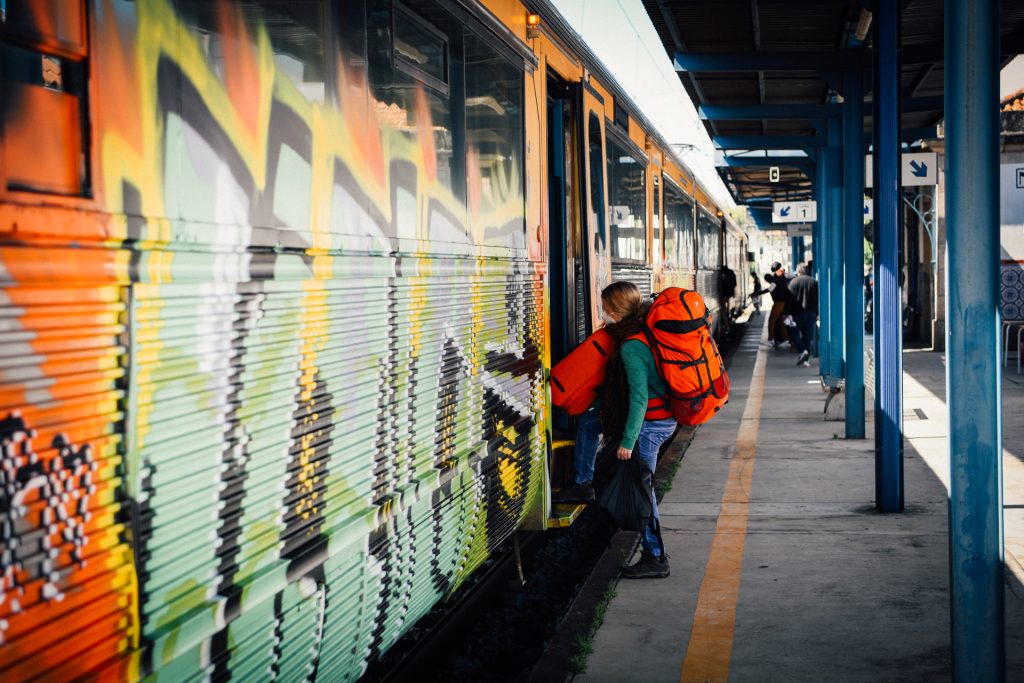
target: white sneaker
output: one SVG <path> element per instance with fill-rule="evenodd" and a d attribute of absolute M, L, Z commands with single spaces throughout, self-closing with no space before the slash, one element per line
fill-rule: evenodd
<path fill-rule="evenodd" d="M 759 341 L 759 346 L 765 348 L 773 348 L 774 346 L 774 342 L 770 341 L 761 341 L 760 343 Z"/>
<path fill-rule="evenodd" d="M 805 350 L 799 355 L 797 361 L 797 365 L 804 365 L 805 363 L 809 363 L 809 352 Z"/>
<path fill-rule="evenodd" d="M 810 367 L 811 365 L 809 361 L 810 360 L 805 360 L 799 364 L 801 365 L 799 366 L 806 367 Z"/>
<path fill-rule="evenodd" d="M 796 327 L 796 324 L 791 315 L 786 315 L 783 320 L 784 325 L 791 327 Z"/>

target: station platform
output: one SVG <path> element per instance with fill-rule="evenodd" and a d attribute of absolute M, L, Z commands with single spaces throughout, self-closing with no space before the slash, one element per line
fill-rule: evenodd
<path fill-rule="evenodd" d="M 810 369 L 796 366 L 796 353 L 759 348 L 757 335 L 749 331 L 731 364 L 732 397 L 727 409 L 696 433 L 660 506 L 664 541 L 670 557 L 671 577 L 658 580 L 619 580 L 583 672 L 573 679 L 587 683 L 627 681 L 950 681 L 950 651 L 945 372 L 943 353 L 910 350 L 904 352 L 905 513 L 886 515 L 875 513 L 872 401 L 868 394 L 868 440 L 844 440 L 844 423 L 823 421 L 824 398 L 814 358 Z M 1004 377 L 1003 417 L 1006 584 L 1007 681 L 1024 680 L 1024 381 L 1011 371 Z"/>

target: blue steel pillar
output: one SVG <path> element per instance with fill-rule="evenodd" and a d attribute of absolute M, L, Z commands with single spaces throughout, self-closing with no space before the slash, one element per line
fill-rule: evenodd
<path fill-rule="evenodd" d="M 902 406 L 902 325 L 898 251 L 902 220 L 900 166 L 901 162 L 900 125 L 900 2 L 896 0 L 880 0 L 875 21 L 874 138 L 874 171 L 876 275 L 874 300 L 876 308 L 875 343 L 876 384 L 875 401 L 876 440 L 875 445 L 876 485 L 876 506 L 879 512 L 890 513 L 904 511 Z"/>
<path fill-rule="evenodd" d="M 817 277 L 820 260 L 818 255 L 818 251 L 820 239 L 819 233 L 820 227 L 820 221 L 815 221 L 812 225 L 812 232 L 810 249 L 811 253 L 810 258 L 812 262 L 811 266 L 810 276 Z"/>
<path fill-rule="evenodd" d="M 845 423 L 847 440 L 865 438 L 864 334 L 863 241 L 863 212 L 864 156 L 858 151 L 863 149 L 863 102 L 862 73 L 859 69 L 845 71 L 843 96 L 844 158 L 844 261 L 846 366 L 845 379 Z"/>
<path fill-rule="evenodd" d="M 818 338 L 819 374 L 824 377 L 830 376 L 829 321 L 830 317 L 829 302 L 829 240 L 830 236 L 827 187 L 829 182 L 828 163 L 829 152 L 827 147 L 819 149 L 819 156 L 816 168 L 815 196 L 817 203 L 817 232 L 815 236 L 815 264 L 818 275 L 819 287 L 819 331 Z"/>
<path fill-rule="evenodd" d="M 830 119 L 828 124 L 829 136 L 828 158 L 829 170 L 828 198 L 829 254 L 828 290 L 829 300 L 829 324 L 828 331 L 830 356 L 829 371 L 834 378 L 842 377 L 845 372 L 845 314 L 844 310 L 843 213 L 843 146 L 841 123 L 840 119 Z"/>
<path fill-rule="evenodd" d="M 947 402 L 949 414 L 951 623 L 954 678 L 958 681 L 1001 681 L 1005 679 L 1003 554 L 1000 338 L 999 333 L 999 154 L 998 83 L 1000 67 L 999 0 L 947 0 L 945 7 L 945 83 L 947 244 L 948 264 L 946 306 Z"/>

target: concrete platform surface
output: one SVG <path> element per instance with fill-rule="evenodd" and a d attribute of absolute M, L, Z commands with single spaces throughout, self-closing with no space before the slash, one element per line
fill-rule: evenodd
<path fill-rule="evenodd" d="M 811 368 L 797 367 L 794 352 L 759 349 L 756 335 L 749 334 L 732 361 L 733 394 L 725 411 L 699 430 L 660 506 L 664 540 L 670 557 L 672 576 L 659 580 L 621 581 L 593 643 L 586 671 L 573 679 L 586 683 L 636 681 L 951 681 L 948 544 L 948 470 L 944 356 L 940 353 L 907 350 L 904 354 L 905 513 L 881 516 L 874 510 L 874 457 L 870 394 L 866 440 L 844 440 L 844 423 L 823 421 L 824 398 L 814 359 Z M 1006 564 L 1007 680 L 1024 682 L 1024 430 L 1024 379 L 1011 371 L 1004 376 L 1004 487 Z"/>

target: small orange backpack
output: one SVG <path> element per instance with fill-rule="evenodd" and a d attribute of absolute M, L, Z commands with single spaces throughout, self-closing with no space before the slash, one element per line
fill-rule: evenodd
<path fill-rule="evenodd" d="M 710 318 L 703 297 L 697 292 L 673 286 L 657 295 L 647 315 L 645 332 L 630 338 L 640 339 L 651 348 L 659 373 L 669 387 L 668 402 L 671 413 L 680 424 L 695 425 L 707 422 L 728 400 L 730 383 L 720 353 L 711 333 Z"/>
<path fill-rule="evenodd" d="M 604 383 L 607 360 L 613 349 L 614 343 L 608 332 L 601 328 L 583 342 L 552 369 L 550 375 L 552 401 L 554 405 L 564 409 L 569 415 L 574 416 L 584 413 L 592 404 L 597 397 L 599 387 Z"/>

